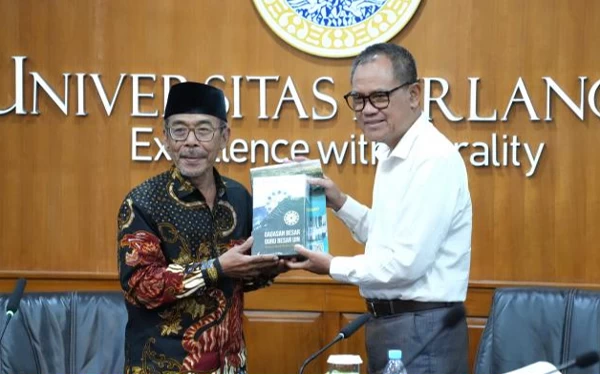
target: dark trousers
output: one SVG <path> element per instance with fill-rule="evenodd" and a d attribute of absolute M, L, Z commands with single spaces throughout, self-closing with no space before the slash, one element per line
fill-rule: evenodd
<path fill-rule="evenodd" d="M 370 319 L 366 325 L 366 345 L 368 360 L 368 373 L 382 373 L 387 362 L 387 354 L 389 349 L 400 349 L 403 353 L 403 361 L 409 374 L 428 373 L 460 373 L 465 374 L 469 372 L 468 359 L 468 335 L 466 319 L 464 319 L 451 329 L 445 329 L 432 341 L 425 348 L 417 358 L 413 357 L 429 338 L 441 329 L 444 316 L 449 312 L 450 308 L 439 308 L 423 311 L 399 314 Z"/>

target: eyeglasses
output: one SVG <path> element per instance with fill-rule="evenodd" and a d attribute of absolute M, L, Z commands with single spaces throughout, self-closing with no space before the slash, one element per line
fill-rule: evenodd
<path fill-rule="evenodd" d="M 361 112 L 364 108 L 366 104 L 366 100 L 368 99 L 372 106 L 378 109 L 384 109 L 388 107 L 390 103 L 390 95 L 401 88 L 414 83 L 417 81 L 409 81 L 389 90 L 381 91 L 377 91 L 372 93 L 367 96 L 351 92 L 347 93 L 344 98 L 349 108 L 356 112 Z"/>
<path fill-rule="evenodd" d="M 213 140 L 215 133 L 220 130 L 225 128 L 221 126 L 215 129 L 211 127 L 207 126 L 200 126 L 193 128 L 194 134 L 197 140 L 201 142 L 208 142 Z M 175 141 L 183 141 L 187 139 L 189 135 L 189 133 L 192 129 L 184 125 L 175 125 L 168 128 L 168 132 L 171 138 Z"/>

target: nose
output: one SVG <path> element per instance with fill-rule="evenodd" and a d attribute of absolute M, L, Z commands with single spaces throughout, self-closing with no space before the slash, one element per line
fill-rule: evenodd
<path fill-rule="evenodd" d="M 195 134 L 195 132 L 194 130 L 190 130 L 188 134 L 186 139 L 184 141 L 184 145 L 187 146 L 191 147 L 199 145 L 199 142 Z"/>

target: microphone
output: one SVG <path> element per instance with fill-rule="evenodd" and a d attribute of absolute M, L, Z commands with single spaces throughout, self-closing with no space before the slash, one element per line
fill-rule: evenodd
<path fill-rule="evenodd" d="M 370 313 L 364 313 L 359 316 L 354 320 L 341 329 L 337 336 L 329 343 L 325 346 L 314 353 L 304 361 L 301 367 L 300 366 L 299 374 L 303 374 L 305 367 L 322 353 L 337 342 L 350 337 L 353 334 L 361 327 L 370 319 L 371 315 Z"/>
<path fill-rule="evenodd" d="M 360 328 L 370 319 L 371 315 L 370 313 L 364 313 L 356 318 L 356 319 L 341 329 L 339 335 L 337 336 L 341 336 L 340 340 L 348 338 L 353 334 Z"/>
<path fill-rule="evenodd" d="M 595 351 L 591 351 L 578 356 L 574 359 L 568 361 L 560 365 L 554 370 L 544 373 L 545 374 L 550 374 L 560 372 L 563 370 L 576 366 L 582 368 L 584 368 L 595 364 L 600 361 L 600 357 L 599 352 Z"/>
<path fill-rule="evenodd" d="M 458 324 L 466 315 L 466 311 L 462 303 L 450 309 L 444 317 L 443 320 L 442 327 L 430 337 L 412 357 L 403 364 L 407 367 L 424 351 L 426 347 L 446 329 L 452 328 Z"/>
<path fill-rule="evenodd" d="M 27 282 L 25 278 L 21 278 L 17 280 L 14 290 L 9 297 L 6 309 L 4 326 L 0 335 L 0 343 L 11 319 L 16 313 L 23 295 L 24 290 Z"/>

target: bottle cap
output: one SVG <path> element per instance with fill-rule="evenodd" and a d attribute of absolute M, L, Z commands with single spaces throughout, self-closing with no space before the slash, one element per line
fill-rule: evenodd
<path fill-rule="evenodd" d="M 392 349 L 388 351 L 388 359 L 402 359 L 402 350 Z"/>

